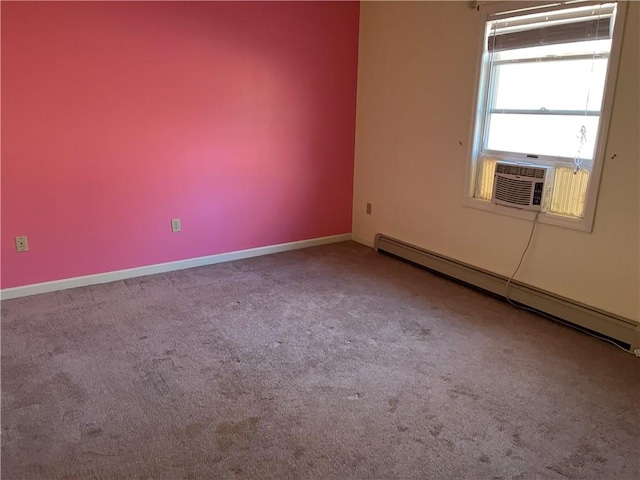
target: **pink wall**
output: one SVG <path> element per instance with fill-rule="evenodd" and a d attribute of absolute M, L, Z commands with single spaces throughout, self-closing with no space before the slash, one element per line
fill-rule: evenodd
<path fill-rule="evenodd" d="M 2 288 L 29 284 L 311 238 L 351 232 L 351 223 L 359 5 L 355 3 L 137 2 L 2 2 Z M 28 235 L 30 252 L 17 254 L 13 240 L 16 235 Z M 175 235 L 170 230 L 170 218 L 181 217 L 184 231 Z"/>

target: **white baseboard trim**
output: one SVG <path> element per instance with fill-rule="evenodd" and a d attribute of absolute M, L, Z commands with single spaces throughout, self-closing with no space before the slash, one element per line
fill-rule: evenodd
<path fill-rule="evenodd" d="M 364 237 L 357 236 L 353 235 L 355 236 L 352 236 L 352 240 L 356 242 L 371 248 L 374 248 L 374 242 Z"/>
<path fill-rule="evenodd" d="M 28 285 L 4 289 L 0 290 L 0 299 L 5 300 L 68 289 L 112 282 L 125 279 L 173 271 L 209 265 L 294 250 L 352 240 L 352 235 L 349 233 L 298 241 L 254 248 L 158 264 L 122 270 L 89 275 Z"/>

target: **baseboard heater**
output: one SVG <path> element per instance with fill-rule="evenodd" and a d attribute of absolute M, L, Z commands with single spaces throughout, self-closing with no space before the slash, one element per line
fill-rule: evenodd
<path fill-rule="evenodd" d="M 620 345 L 632 351 L 640 347 L 640 325 L 630 320 L 527 285 L 513 280 L 509 287 L 509 298 L 515 302 L 600 335 L 613 340 Z M 429 251 L 379 233 L 375 238 L 374 249 L 379 252 L 388 254 L 461 282 L 501 297 L 504 297 L 507 278 Z"/>

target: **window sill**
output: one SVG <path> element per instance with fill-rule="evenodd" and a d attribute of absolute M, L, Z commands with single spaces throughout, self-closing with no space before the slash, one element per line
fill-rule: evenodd
<path fill-rule="evenodd" d="M 485 211 L 490 213 L 508 216 L 533 221 L 536 215 L 535 211 L 524 210 L 516 208 L 493 204 L 489 201 L 466 197 L 463 202 L 463 206 Z M 591 233 L 592 229 L 591 223 L 586 219 L 575 219 L 542 211 L 538 217 L 538 223 L 551 225 L 559 227 Z"/>

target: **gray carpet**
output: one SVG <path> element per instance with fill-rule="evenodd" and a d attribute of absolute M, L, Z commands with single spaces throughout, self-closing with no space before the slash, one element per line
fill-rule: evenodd
<path fill-rule="evenodd" d="M 350 242 L 2 302 L 2 479 L 220 478 L 288 479 L 549 478 L 639 479 L 639 360 L 611 345 L 358 245 Z"/>

